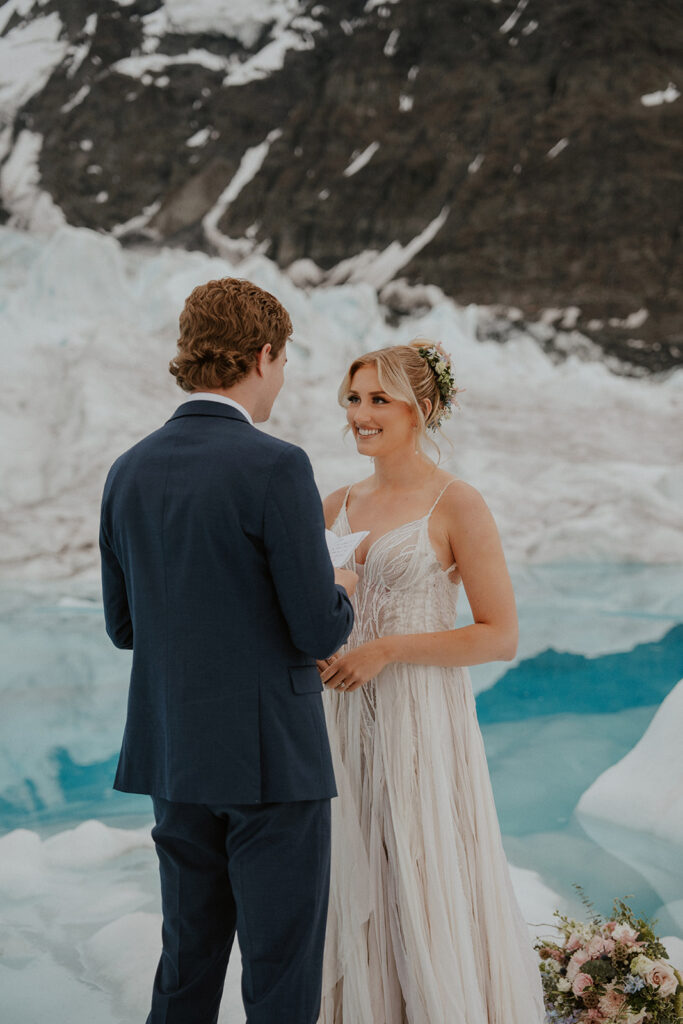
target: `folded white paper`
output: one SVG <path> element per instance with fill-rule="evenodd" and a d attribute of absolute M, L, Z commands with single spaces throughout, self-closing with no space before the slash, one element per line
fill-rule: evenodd
<path fill-rule="evenodd" d="M 326 530 L 325 534 L 328 548 L 334 568 L 342 567 L 347 561 L 364 538 L 368 536 L 369 531 L 361 531 L 341 536 L 335 535 L 332 531 Z"/>

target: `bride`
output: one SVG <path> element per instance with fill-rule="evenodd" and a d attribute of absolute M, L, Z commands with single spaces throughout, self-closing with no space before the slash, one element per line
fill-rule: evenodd
<path fill-rule="evenodd" d="M 331 883 L 320 1024 L 541 1024 L 544 1018 L 540 978 L 529 935 L 511 888 L 467 666 L 515 657 L 518 624 L 513 592 L 494 519 L 478 490 L 441 469 L 422 451 L 427 429 L 437 429 L 450 410 L 456 391 L 448 355 L 432 342 L 419 340 L 366 354 L 352 362 L 338 394 L 359 452 L 374 459 L 372 476 L 332 493 L 324 502 L 327 526 L 338 535 L 370 531 L 348 563 L 360 576 L 354 599 L 355 626 L 346 646 L 320 667 L 339 796 L 333 806 Z M 475 623 L 455 629 L 457 594 L 462 581 Z"/>

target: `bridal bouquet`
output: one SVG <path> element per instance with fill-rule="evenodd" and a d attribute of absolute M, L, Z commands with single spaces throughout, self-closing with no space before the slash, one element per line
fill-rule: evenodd
<path fill-rule="evenodd" d="M 587 1021 L 607 1024 L 683 1024 L 683 981 L 678 971 L 667 962 L 667 951 L 655 935 L 649 922 L 635 918 L 627 904 L 619 900 L 614 905 L 612 916 L 607 922 L 593 912 L 589 924 L 581 924 L 556 912 L 557 927 L 563 938 L 558 942 L 537 942 L 548 1021 L 554 1024 L 582 1024 Z M 593 906 L 584 900 L 591 911 Z"/>

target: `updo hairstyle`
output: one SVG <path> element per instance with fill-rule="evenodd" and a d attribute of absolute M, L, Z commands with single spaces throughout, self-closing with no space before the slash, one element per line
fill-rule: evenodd
<path fill-rule="evenodd" d="M 422 338 L 417 338 L 407 344 L 386 347 L 361 355 L 351 363 L 338 392 L 338 402 L 345 409 L 348 405 L 348 394 L 352 387 L 353 376 L 362 366 L 375 365 L 380 386 L 390 397 L 407 403 L 416 413 L 420 441 L 431 440 L 427 436 L 427 429 L 437 430 L 444 414 L 447 410 L 439 388 L 436 376 L 426 359 L 420 354 L 418 350 L 435 346 L 435 342 Z M 426 401 L 432 405 L 427 413 Z"/>
<path fill-rule="evenodd" d="M 270 360 L 278 356 L 292 331 L 291 320 L 286 310 L 273 295 L 248 281 L 234 278 L 226 278 L 211 281 L 195 288 L 187 299 L 179 320 L 178 353 L 168 366 L 179 387 L 188 392 L 229 388 L 244 378 L 257 363 L 260 350 L 269 342 L 271 346 Z"/>

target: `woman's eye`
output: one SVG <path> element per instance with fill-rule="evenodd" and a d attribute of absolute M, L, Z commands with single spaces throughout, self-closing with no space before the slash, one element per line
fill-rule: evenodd
<path fill-rule="evenodd" d="M 373 401 L 377 403 L 387 404 L 386 399 L 380 396 L 374 396 Z"/>
<path fill-rule="evenodd" d="M 350 404 L 356 403 L 358 400 L 358 396 L 352 395 L 348 396 L 347 397 L 347 402 Z"/>

